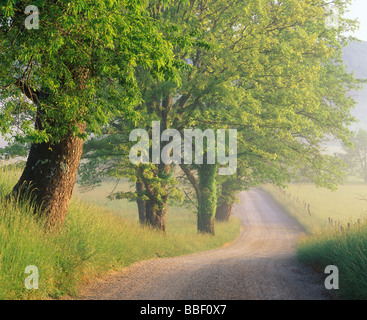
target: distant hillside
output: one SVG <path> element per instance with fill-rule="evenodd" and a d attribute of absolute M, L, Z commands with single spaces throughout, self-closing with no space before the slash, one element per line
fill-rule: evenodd
<path fill-rule="evenodd" d="M 367 78 L 367 41 L 357 42 L 352 43 L 344 50 L 344 54 L 343 58 L 346 65 L 350 71 L 353 71 L 358 78 Z M 361 121 L 352 128 L 355 129 L 362 128 L 367 130 L 367 85 L 364 90 L 352 93 L 352 95 L 358 103 L 358 104 L 353 112 L 353 115 Z"/>

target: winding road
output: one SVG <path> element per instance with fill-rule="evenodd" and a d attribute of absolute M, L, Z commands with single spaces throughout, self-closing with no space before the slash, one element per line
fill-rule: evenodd
<path fill-rule="evenodd" d="M 316 273 L 311 269 L 297 262 L 295 254 L 295 247 L 297 239 L 304 231 L 296 221 L 285 214 L 276 204 L 269 195 L 259 189 L 240 193 L 241 202 L 234 207 L 233 214 L 241 219 L 242 223 L 241 235 L 232 244 L 218 249 L 174 258 L 155 259 L 137 263 L 119 272 L 97 281 L 83 289 L 79 299 L 120 300 L 242 300 L 318 300 L 328 299 L 327 290 L 323 287 L 324 279 L 322 275 Z"/>

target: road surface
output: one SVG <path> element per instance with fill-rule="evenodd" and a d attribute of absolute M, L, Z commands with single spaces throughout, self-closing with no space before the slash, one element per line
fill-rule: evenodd
<path fill-rule="evenodd" d="M 183 300 L 271 300 L 275 299 L 296 300 L 317 300 L 328 299 L 328 295 L 323 283 L 323 276 L 314 272 L 309 268 L 297 262 L 295 255 L 295 247 L 297 239 L 304 231 L 295 220 L 286 215 L 265 192 L 258 190 L 253 190 L 239 194 L 241 202 L 235 206 L 233 214 L 242 220 L 242 229 L 241 233 L 235 242 L 228 246 L 210 251 L 173 258 L 155 259 L 137 263 L 119 272 L 97 281 L 83 289 L 79 299 L 118 300 Z"/>

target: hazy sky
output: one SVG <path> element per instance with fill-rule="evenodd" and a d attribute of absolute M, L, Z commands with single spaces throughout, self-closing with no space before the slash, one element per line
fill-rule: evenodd
<path fill-rule="evenodd" d="M 360 28 L 355 34 L 356 37 L 361 40 L 367 41 L 367 0 L 352 0 L 352 4 L 350 8 L 350 12 L 346 15 L 346 17 L 356 19 L 354 18 L 358 18 L 360 26 Z"/>

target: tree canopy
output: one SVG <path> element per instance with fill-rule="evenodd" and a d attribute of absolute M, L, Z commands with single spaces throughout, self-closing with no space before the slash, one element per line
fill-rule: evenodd
<path fill-rule="evenodd" d="M 89 131 L 96 132 L 114 116 L 138 117 L 132 106 L 140 101 L 140 92 L 136 82 L 135 69 L 137 65 L 148 69 L 152 75 L 159 77 L 172 71 L 174 62 L 171 45 L 163 36 L 154 20 L 147 12 L 147 1 L 136 0 L 132 1 L 111 0 L 93 1 L 33 1 L 39 10 L 39 29 L 28 29 L 24 27 L 26 1 L 15 0 L 3 3 L 0 8 L 0 82 L 2 99 L 6 102 L 0 113 L 1 134 L 5 135 L 11 132 L 20 140 L 27 140 L 32 142 L 57 141 L 70 132 L 81 134 L 80 124 L 85 122 Z M 33 127 L 37 108 L 42 109 L 42 117 L 50 120 L 42 122 L 42 129 Z M 15 124 L 20 130 L 16 132 L 11 131 Z"/>
<path fill-rule="evenodd" d="M 217 178 L 218 164 L 180 165 L 196 193 L 199 221 L 205 221 L 206 231 L 214 233 L 212 221 L 216 202 L 236 201 L 235 192 L 268 181 L 282 185 L 295 176 L 300 168 L 317 185 L 333 188 L 341 177 L 341 161 L 324 153 L 325 144 L 330 138 L 347 144 L 350 134 L 348 127 L 354 120 L 350 111 L 356 102 L 347 93 L 357 88 L 360 81 L 346 71 L 342 59 L 343 48 L 352 38 L 344 35 L 355 28 L 355 22 L 342 17 L 350 1 L 339 0 L 331 1 L 337 9 L 339 25 L 330 27 L 326 8 L 330 3 L 324 0 L 231 0 L 129 1 L 76 1 L 39 1 L 41 29 L 27 30 L 23 28 L 23 1 L 10 1 L 3 9 L 0 31 L 0 62 L 5 66 L 0 72 L 0 83 L 6 104 L 0 115 L 3 135 L 8 133 L 19 118 L 22 134 L 17 139 L 35 142 L 56 142 L 71 133 L 84 135 L 85 124 L 87 133 L 105 133 L 89 144 L 104 148 L 96 151 L 86 149 L 89 158 L 102 157 L 87 163 L 86 168 L 92 169 L 103 160 L 115 165 L 109 173 L 115 175 L 126 174 L 140 183 L 139 191 L 124 195 L 146 201 L 147 219 L 164 231 L 167 204 L 173 184 L 173 164 L 132 165 L 119 156 L 126 156 L 128 135 L 133 128 L 144 128 L 151 132 L 152 121 L 159 121 L 161 131 L 172 128 L 183 134 L 185 129 L 237 129 L 237 170 L 234 177 Z M 161 145 L 161 151 L 166 150 L 167 141 Z M 35 128 L 31 119 L 38 116 Z M 217 197 L 216 184 L 221 184 Z M 208 149 L 202 150 L 206 158 Z"/>
<path fill-rule="evenodd" d="M 160 7 L 154 13 L 155 18 L 163 24 L 175 25 L 176 40 L 190 33 L 193 37 L 177 43 L 173 48 L 174 54 L 188 65 L 179 72 L 180 84 L 167 80 L 156 80 L 146 75 L 146 71 L 140 70 L 137 77 L 139 85 L 142 89 L 142 103 L 137 107 L 142 116 L 135 125 L 141 128 L 150 128 L 153 120 L 162 122 L 162 129 L 173 128 L 183 133 L 185 128 L 238 129 L 238 170 L 233 177 L 218 177 L 217 184 L 230 184 L 231 188 L 219 188 L 219 202 L 234 201 L 236 191 L 270 181 L 282 185 L 296 175 L 299 167 L 316 184 L 333 188 L 341 178 L 341 161 L 324 153 L 325 144 L 329 138 L 347 142 L 349 135 L 348 125 L 354 120 L 350 112 L 355 102 L 348 94 L 349 90 L 357 88 L 359 81 L 346 71 L 342 61 L 342 50 L 349 40 L 343 33 L 354 28 L 354 22 L 343 18 L 343 13 L 349 3 L 335 0 L 334 4 L 338 9 L 340 26 L 331 29 L 327 24 L 326 2 L 321 0 L 253 1 L 234 1 L 209 0 L 205 1 L 177 1 L 174 6 Z M 144 170 L 156 192 L 165 184 L 165 175 L 159 176 L 159 168 L 153 166 Z M 200 179 L 206 175 L 200 173 L 200 166 L 182 166 L 196 190 L 200 190 Z M 123 145 L 127 139 L 126 135 L 120 138 Z M 191 172 L 199 169 L 198 176 Z M 131 176 L 138 177 L 138 171 Z"/>

